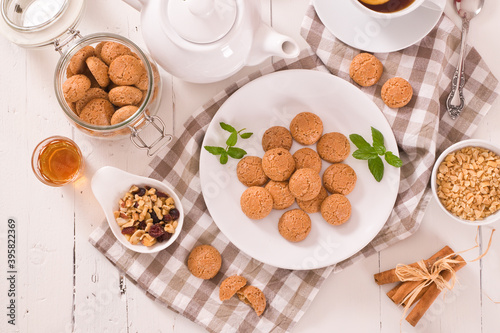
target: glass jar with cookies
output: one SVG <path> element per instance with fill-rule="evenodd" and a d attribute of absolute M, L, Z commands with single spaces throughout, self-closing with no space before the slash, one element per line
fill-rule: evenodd
<path fill-rule="evenodd" d="M 119 35 L 108 33 L 100 33 L 83 36 L 75 28 L 82 16 L 84 10 L 85 0 L 0 0 L 2 15 L 0 22 L 0 33 L 16 44 L 23 47 L 40 47 L 52 44 L 61 55 L 55 69 L 54 86 L 58 101 L 65 115 L 72 125 L 86 134 L 94 137 L 113 139 L 129 136 L 131 140 L 138 148 L 147 150 L 147 154 L 151 156 L 173 139 L 167 132 L 164 123 L 156 114 L 160 104 L 161 80 L 157 65 L 154 60 L 132 41 Z M 159 133 L 148 144 L 141 137 L 141 131 L 150 126 Z"/>

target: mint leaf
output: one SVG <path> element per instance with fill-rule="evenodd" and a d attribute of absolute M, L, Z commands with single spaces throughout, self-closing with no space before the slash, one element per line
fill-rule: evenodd
<path fill-rule="evenodd" d="M 378 157 L 378 155 L 374 149 L 370 146 L 367 148 L 361 148 L 353 152 L 352 156 L 357 159 L 362 160 L 369 160 Z"/>
<path fill-rule="evenodd" d="M 353 134 L 349 135 L 349 137 L 350 139 L 358 149 L 369 148 L 371 148 L 371 145 L 360 135 L 356 134 Z"/>
<path fill-rule="evenodd" d="M 229 156 L 235 159 L 240 159 L 248 153 L 244 150 L 240 148 L 234 147 L 229 147 L 227 153 Z"/>
<path fill-rule="evenodd" d="M 227 138 L 226 145 L 230 147 L 231 147 L 235 145 L 238 137 L 237 132 L 232 132 L 228 139 Z"/>
<path fill-rule="evenodd" d="M 223 153 L 220 157 L 220 163 L 222 164 L 226 164 L 228 160 L 228 155 L 225 151 L 224 154 Z"/>
<path fill-rule="evenodd" d="M 373 127 L 371 127 L 372 136 L 373 142 L 373 147 L 378 154 L 380 155 L 384 155 L 386 151 L 384 144 L 384 138 L 382 133 Z"/>
<path fill-rule="evenodd" d="M 253 134 L 254 133 L 248 132 L 246 133 L 240 134 L 240 136 L 241 138 L 246 139 L 250 138 Z"/>
<path fill-rule="evenodd" d="M 205 149 L 210 153 L 214 155 L 220 155 L 224 153 L 225 153 L 225 149 L 221 147 L 211 146 L 204 146 Z"/>
<path fill-rule="evenodd" d="M 385 159 L 387 163 L 393 166 L 398 168 L 402 166 L 402 160 L 397 156 L 392 153 L 392 152 L 389 151 L 385 153 Z"/>
<path fill-rule="evenodd" d="M 232 133 L 236 133 L 236 132 L 235 128 L 230 125 L 227 124 L 223 122 L 220 122 L 220 124 L 221 128 L 227 131 Z"/>
<path fill-rule="evenodd" d="M 384 165 L 382 160 L 378 155 L 376 158 L 368 160 L 368 166 L 370 171 L 374 177 L 377 182 L 380 182 L 383 177 L 384 169 Z"/>

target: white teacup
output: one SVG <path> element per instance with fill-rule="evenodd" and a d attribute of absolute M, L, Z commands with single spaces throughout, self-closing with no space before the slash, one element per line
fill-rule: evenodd
<path fill-rule="evenodd" d="M 426 0 L 414 0 L 410 5 L 403 9 L 398 11 L 392 12 L 379 12 L 371 9 L 365 6 L 358 0 L 351 0 L 359 10 L 372 17 L 378 19 L 390 19 L 398 17 L 401 17 L 410 13 L 419 7 Z"/>

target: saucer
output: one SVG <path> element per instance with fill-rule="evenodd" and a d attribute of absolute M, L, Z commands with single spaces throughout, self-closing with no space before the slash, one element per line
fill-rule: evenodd
<path fill-rule="evenodd" d="M 376 19 L 369 16 L 358 9 L 352 1 L 313 0 L 314 6 L 319 17 L 328 30 L 337 38 L 346 44 L 364 51 L 379 53 L 384 53 L 396 51 L 403 49 L 418 42 L 430 32 L 435 26 L 439 20 L 444 10 L 446 4 L 446 0 L 428 0 L 412 12 L 402 17 L 390 19 Z"/>

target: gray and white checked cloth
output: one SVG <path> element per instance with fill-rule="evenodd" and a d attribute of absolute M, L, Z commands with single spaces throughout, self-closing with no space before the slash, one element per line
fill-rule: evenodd
<path fill-rule="evenodd" d="M 378 85 L 360 89 L 372 98 L 392 126 L 403 162 L 399 192 L 393 212 L 384 227 L 371 243 L 354 256 L 334 266 L 310 271 L 294 271 L 279 269 L 257 261 L 240 252 L 220 231 L 209 215 L 201 192 L 199 174 L 199 158 L 202 141 L 208 125 L 219 108 L 232 93 L 253 79 L 278 70 L 303 69 L 327 71 L 349 81 L 349 67 L 351 59 L 360 52 L 335 39 L 325 28 L 310 5 L 302 25 L 302 33 L 312 48 L 303 51 L 298 59 L 282 60 L 231 85 L 208 101 L 189 118 L 181 135 L 170 144 L 170 149 L 155 157 L 150 164 L 149 176 L 164 181 L 176 189 L 185 211 L 184 227 L 178 239 L 169 248 L 156 254 L 139 254 L 122 247 L 105 222 L 90 235 L 90 242 L 153 299 L 160 302 L 212 332 L 281 332 L 290 331 L 308 308 L 324 281 L 332 272 L 336 272 L 409 236 L 417 230 L 429 199 L 428 186 L 432 166 L 437 154 L 452 143 L 470 137 L 498 94 L 498 83 L 474 49 L 469 49 L 466 59 L 466 84 L 464 90 L 467 106 L 457 120 L 451 121 L 443 104 L 449 92 L 451 79 L 458 59 L 459 31 L 444 15 L 432 32 L 420 42 L 402 51 L 376 55 L 384 65 L 384 73 Z M 264 313 L 259 319 L 251 308 L 236 298 L 223 302 L 219 301 L 219 286 L 222 280 L 233 274 L 243 275 L 253 285 L 262 289 L 266 296 L 268 304 Z M 211 244 L 221 252 L 223 260 L 221 271 L 212 280 L 202 280 L 190 275 L 186 265 L 188 254 L 196 245 Z M 409 105 L 398 110 L 386 107 L 380 97 L 381 84 L 394 75 L 405 78 L 413 85 L 414 95 Z"/>

